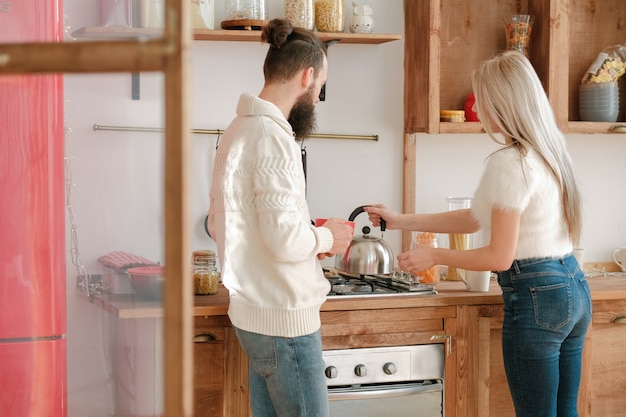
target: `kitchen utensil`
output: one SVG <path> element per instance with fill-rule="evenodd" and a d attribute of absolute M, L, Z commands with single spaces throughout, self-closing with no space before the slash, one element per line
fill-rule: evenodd
<path fill-rule="evenodd" d="M 364 226 L 362 230 L 363 235 L 359 237 L 355 236 L 350 245 L 344 254 L 337 254 L 335 258 L 335 268 L 339 271 L 350 274 L 387 274 L 392 272 L 394 263 L 394 259 L 393 252 L 388 244 L 381 238 L 369 236 L 370 230 L 370 226 Z M 364 212 L 364 206 L 360 206 L 351 213 L 348 220 L 354 222 L 357 215 Z M 386 225 L 385 219 L 381 219 L 380 230 L 384 232 Z"/>
<path fill-rule="evenodd" d="M 159 265 L 155 266 L 147 266 L 131 268 L 125 271 L 129 275 L 130 281 L 136 296 L 143 299 L 157 300 L 162 297 L 162 290 L 164 279 L 164 267 Z"/>
<path fill-rule="evenodd" d="M 619 265 L 619 266 L 623 272 L 626 272 L 626 247 L 620 247 L 622 248 L 615 249 L 612 256 L 615 263 Z"/>

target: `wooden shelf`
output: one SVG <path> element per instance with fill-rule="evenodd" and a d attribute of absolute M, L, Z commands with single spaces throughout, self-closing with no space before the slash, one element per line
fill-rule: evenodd
<path fill-rule="evenodd" d="M 122 26 L 91 26 L 89 27 L 83 27 L 73 32 L 72 37 L 79 39 L 106 40 L 127 40 L 134 39 L 157 38 L 161 36 L 163 31 L 161 29 L 153 28 L 133 28 Z"/>
<path fill-rule="evenodd" d="M 612 123 L 604 122 L 596 122 L 574 121 L 568 121 L 568 133 L 626 133 L 626 122 L 620 122 L 620 121 Z"/>
<path fill-rule="evenodd" d="M 613 126 L 626 124 L 626 114 L 622 108 L 616 123 L 589 122 L 581 121 L 578 108 L 578 94 L 581 78 L 603 49 L 609 46 L 623 43 L 626 35 L 626 25 L 621 24 L 626 17 L 626 3 L 622 0 L 605 0 L 603 8 L 590 9 L 587 2 L 573 2 L 566 0 L 522 0 L 515 2 L 494 2 L 490 0 L 433 0 L 415 1 L 405 0 L 405 132 L 450 133 L 475 133 L 481 130 L 468 123 L 458 124 L 440 123 L 439 115 L 440 109 L 462 109 L 467 96 L 471 91 L 471 73 L 486 59 L 506 48 L 502 21 L 508 16 L 521 13 L 535 15 L 529 57 L 547 92 L 560 128 L 565 133 L 624 133 L 624 130 L 615 130 Z M 626 102 L 626 76 L 619 80 L 620 103 Z"/>
<path fill-rule="evenodd" d="M 104 26 L 82 27 L 71 34 L 75 39 L 90 39 L 111 40 L 156 38 L 162 35 L 162 29 L 146 28 L 134 28 L 119 26 L 114 27 Z M 335 41 L 347 44 L 379 44 L 402 39 L 401 34 L 362 34 L 339 32 L 316 32 L 316 35 L 323 41 Z M 211 30 L 195 29 L 193 39 L 201 41 L 226 41 L 261 42 L 261 32 L 249 30 Z"/>
<path fill-rule="evenodd" d="M 316 35 L 323 41 L 337 41 L 341 43 L 352 44 L 379 44 L 402 39 L 400 34 L 362 34 L 339 32 L 316 32 Z M 247 41 L 260 42 L 261 38 L 260 31 L 232 30 L 194 30 L 194 40 L 222 41 Z"/>

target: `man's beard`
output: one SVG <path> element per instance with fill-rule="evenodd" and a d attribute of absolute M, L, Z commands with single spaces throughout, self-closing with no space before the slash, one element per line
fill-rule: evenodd
<path fill-rule="evenodd" d="M 316 116 L 314 111 L 315 107 L 313 93 L 313 88 L 311 87 L 302 95 L 298 99 L 291 110 L 288 121 L 293 129 L 296 139 L 303 139 L 316 130 Z"/>

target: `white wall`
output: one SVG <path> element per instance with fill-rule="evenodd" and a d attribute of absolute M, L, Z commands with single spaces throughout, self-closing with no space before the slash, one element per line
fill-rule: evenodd
<path fill-rule="evenodd" d="M 611 255 L 614 248 L 626 245 L 626 195 L 620 185 L 626 177 L 626 136 L 622 134 L 568 134 L 566 138 L 580 184 L 583 198 L 584 221 L 580 247 L 585 248 L 585 262 L 611 262 Z M 421 213 L 448 209 L 445 199 L 448 195 L 464 196 L 473 194 L 473 190 L 477 186 L 485 157 L 498 147 L 485 135 L 436 135 L 418 134 L 417 139 L 417 161 L 416 210 Z"/>
<path fill-rule="evenodd" d="M 68 327 L 70 417 L 88 408 L 100 405 L 102 415 L 107 415 L 112 401 L 109 358 L 103 345 L 109 343 L 104 319 L 93 307 L 74 297 L 75 272 L 69 252 L 74 248 L 89 269 L 97 271 L 97 257 L 115 250 L 122 250 L 158 261 L 163 260 L 163 139 L 162 134 L 94 131 L 93 125 L 139 126 L 158 127 L 163 125 L 163 77 L 159 74 L 140 74 L 141 100 L 131 101 L 131 78 L 129 74 L 65 75 L 67 140 L 72 170 L 71 207 L 76 219 L 77 244 L 69 239 L 73 226 L 68 224 Z M 381 202 L 400 210 L 402 201 L 403 81 L 403 40 L 377 45 L 334 45 L 330 47 L 327 101 L 318 105 L 318 132 L 325 133 L 380 135 L 379 141 L 309 139 L 304 142 L 308 153 L 308 200 L 313 217 L 346 216 L 358 205 Z M 587 249 L 586 260 L 608 261 L 612 248 L 625 245 L 626 195 L 621 184 L 625 175 L 626 138 L 622 135 L 568 135 L 568 142 L 579 173 L 585 199 L 585 224 L 581 246 Z M 193 41 L 191 61 L 191 124 L 193 128 L 224 129 L 233 117 L 239 94 L 243 92 L 258 93 L 262 86 L 262 64 L 267 46 L 259 43 Z M 419 134 L 417 146 L 417 211 L 446 210 L 445 197 L 449 195 L 471 195 L 478 181 L 483 160 L 495 145 L 484 135 L 433 135 Z M 193 140 L 193 242 L 192 247 L 215 249 L 214 243 L 203 233 L 202 222 L 207 209 L 216 136 L 194 135 Z M 375 31 L 381 33 L 404 33 L 402 0 L 369 0 L 374 9 Z M 96 0 L 65 0 L 68 33 L 97 21 Z M 400 231 L 387 231 L 383 236 L 397 254 L 400 249 Z M 270 0 L 269 17 L 281 16 L 283 0 Z M 222 17 L 222 1 L 216 7 L 216 27 Z M 367 224 L 365 214 L 357 218 L 358 227 Z M 346 0 L 347 19 L 353 7 Z"/>

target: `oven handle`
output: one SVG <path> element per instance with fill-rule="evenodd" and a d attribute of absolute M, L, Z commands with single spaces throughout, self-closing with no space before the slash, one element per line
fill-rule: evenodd
<path fill-rule="evenodd" d="M 443 383 L 437 383 L 425 384 L 419 383 L 415 384 L 400 386 L 391 386 L 384 388 L 367 390 L 359 389 L 348 391 L 343 391 L 333 392 L 331 388 L 329 391 L 329 401 L 364 399 L 371 399 L 395 397 L 406 396 L 432 392 L 439 392 L 443 391 Z"/>

